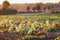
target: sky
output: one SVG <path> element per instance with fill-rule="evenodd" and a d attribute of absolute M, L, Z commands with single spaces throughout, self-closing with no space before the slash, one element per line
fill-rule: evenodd
<path fill-rule="evenodd" d="M 59 2 L 60 0 L 8 0 L 11 4 L 18 3 L 33 3 L 44 2 L 42 3 L 53 2 L 51 3 Z M 3 4 L 1 3 L 5 0 L 0 0 L 0 4 Z"/>

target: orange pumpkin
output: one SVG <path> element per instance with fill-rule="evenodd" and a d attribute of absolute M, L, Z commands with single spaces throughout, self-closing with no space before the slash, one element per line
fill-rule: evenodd
<path fill-rule="evenodd" d="M 40 30 L 36 30 L 32 33 L 35 35 L 40 35 Z"/>
<path fill-rule="evenodd" d="M 60 24 L 56 24 L 56 27 L 59 28 L 60 28 Z"/>
<path fill-rule="evenodd" d="M 10 23 L 9 25 L 7 22 L 6 27 L 10 27 Z"/>

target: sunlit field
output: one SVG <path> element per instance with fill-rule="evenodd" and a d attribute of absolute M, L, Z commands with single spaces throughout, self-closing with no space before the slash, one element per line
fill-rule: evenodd
<path fill-rule="evenodd" d="M 24 38 L 22 39 L 28 40 L 32 40 L 29 38 L 45 38 L 50 36 L 48 35 L 52 35 L 48 33 L 57 32 L 57 33 L 60 32 L 60 13 L 56 13 L 54 14 L 24 14 L 10 15 L 0 15 L 0 32 L 3 33 L 19 33 L 20 35 L 24 35 Z M 54 39 L 58 39 L 56 38 L 59 36 L 55 35 L 53 35 Z M 58 36 L 56 37 L 54 36 Z"/>
<path fill-rule="evenodd" d="M 8 20 L 12 21 L 16 20 L 20 20 L 24 21 L 28 19 L 29 20 L 34 21 L 38 21 L 42 22 L 43 21 L 48 21 L 46 20 L 51 21 L 60 21 L 60 14 L 58 13 L 54 14 L 23 14 L 11 15 L 0 15 L 0 20 L 4 21 L 2 20 Z"/>

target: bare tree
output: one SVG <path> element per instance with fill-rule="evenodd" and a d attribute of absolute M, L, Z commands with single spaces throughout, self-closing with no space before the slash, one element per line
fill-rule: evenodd
<path fill-rule="evenodd" d="M 36 4 L 36 5 L 35 9 L 39 11 L 41 8 L 39 4 L 40 3 Z"/>
<path fill-rule="evenodd" d="M 27 6 L 26 10 L 29 11 L 30 10 L 30 6 Z"/>
<path fill-rule="evenodd" d="M 35 13 L 36 8 L 34 7 L 32 7 L 32 9 Z"/>
<path fill-rule="evenodd" d="M 10 5 L 11 4 L 7 1 L 5 1 L 1 4 L 3 5 L 3 9 L 5 9 L 9 7 Z"/>

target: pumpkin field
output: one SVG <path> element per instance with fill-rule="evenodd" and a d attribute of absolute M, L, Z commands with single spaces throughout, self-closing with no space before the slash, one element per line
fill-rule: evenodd
<path fill-rule="evenodd" d="M 47 34 L 54 32 L 60 33 L 60 14 L 58 13 L 54 13 L 56 14 L 30 14 L 26 15 L 28 14 L 24 14 L 12 15 L 0 15 L 0 33 L 19 33 L 20 35 L 24 35 L 24 37 L 23 39 L 28 40 L 30 39 L 28 38 L 41 38 L 49 37 L 49 35 Z M 56 39 L 58 37 L 57 35 Z M 24 39 L 27 38 L 29 39 Z M 29 36 L 28 37 L 28 35 L 29 35 Z"/>

